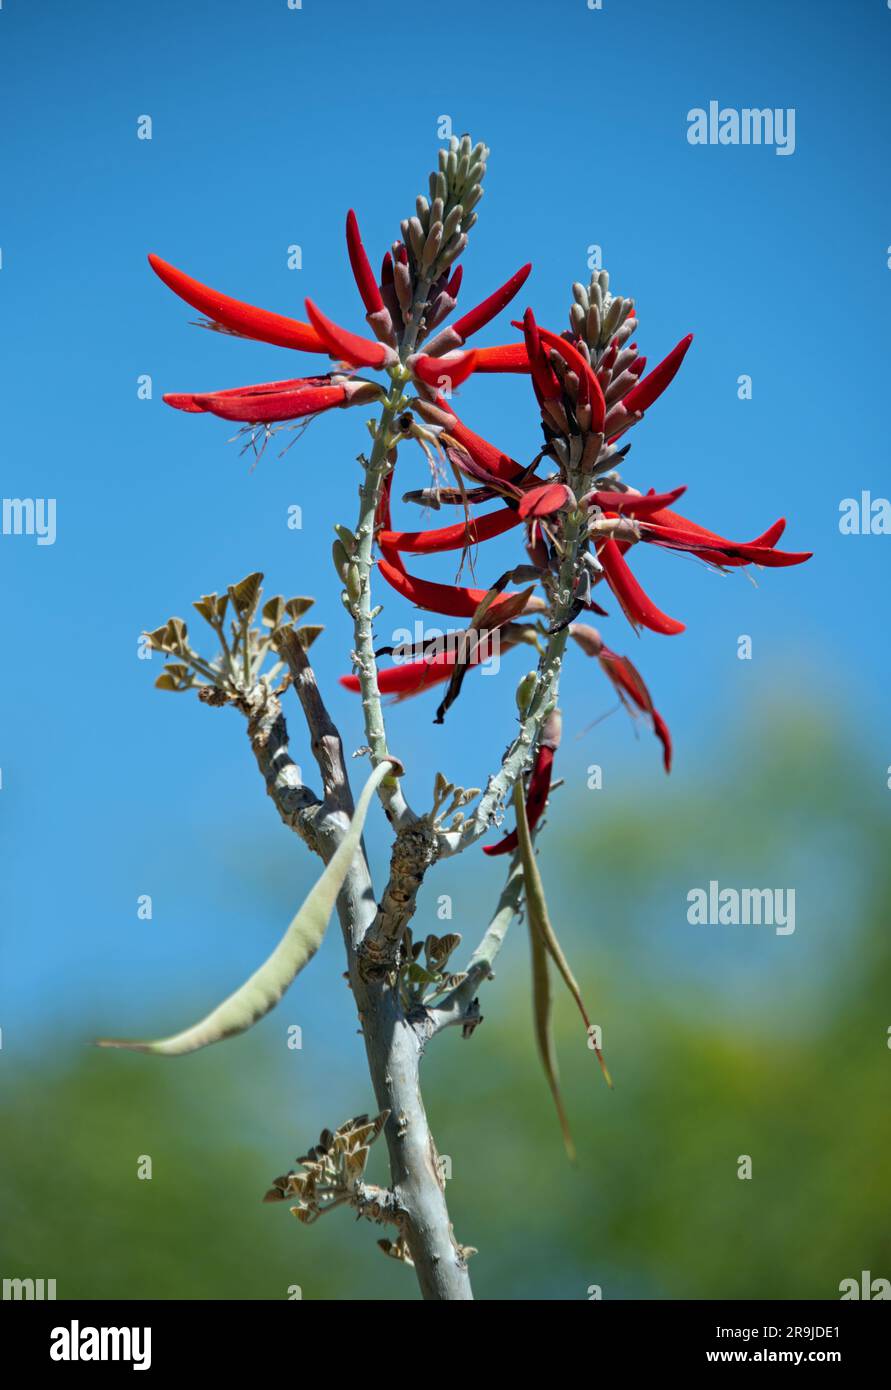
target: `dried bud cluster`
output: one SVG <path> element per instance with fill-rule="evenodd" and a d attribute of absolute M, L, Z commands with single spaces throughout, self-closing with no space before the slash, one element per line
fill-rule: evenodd
<path fill-rule="evenodd" d="M 450 973 L 445 968 L 449 958 L 461 942 L 461 936 L 456 933 L 449 933 L 440 938 L 430 933 L 423 941 L 413 941 L 410 929 L 406 929 L 402 941 L 403 964 L 399 972 L 399 988 L 402 1005 L 406 1012 L 430 1006 L 439 996 L 460 984 L 466 977 L 466 973 Z"/>
<path fill-rule="evenodd" d="M 271 685 L 283 668 L 277 660 L 265 674 L 262 668 L 285 632 L 295 631 L 302 646 L 307 650 L 323 629 L 319 626 L 297 624 L 314 602 L 313 598 L 275 596 L 267 600 L 261 611 L 261 627 L 254 626 L 262 594 L 263 575 L 258 572 L 247 576 L 222 594 L 209 593 L 192 604 L 217 635 L 220 651 L 211 658 L 203 658 L 190 644 L 187 625 L 180 617 L 172 617 L 160 628 L 144 634 L 153 650 L 178 659 L 167 663 L 155 683 L 158 689 L 178 692 L 196 688 L 205 704 L 218 705 L 244 700 L 261 678 Z M 231 617 L 226 632 L 226 617 L 231 605 Z"/>
<path fill-rule="evenodd" d="M 384 1110 L 372 1121 L 365 1113 L 350 1120 L 335 1131 L 323 1130 L 318 1142 L 308 1153 L 295 1161 L 302 1166 L 302 1172 L 291 1171 L 276 1178 L 263 1200 L 267 1202 L 278 1202 L 294 1198 L 297 1202 L 290 1210 L 302 1224 L 312 1224 L 327 1210 L 349 1201 L 361 1205 L 362 1213 L 374 1219 L 383 1219 L 385 1212 L 376 1213 L 361 1189 L 370 1147 L 381 1134 L 390 1112 Z"/>

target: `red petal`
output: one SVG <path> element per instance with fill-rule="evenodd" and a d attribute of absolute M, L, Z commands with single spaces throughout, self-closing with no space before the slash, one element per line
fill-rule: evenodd
<path fill-rule="evenodd" d="M 377 535 L 381 547 L 403 552 L 425 554 L 465 548 L 495 537 L 518 525 L 521 518 L 517 510 L 504 508 L 492 513 L 450 526 L 433 530 L 414 532 L 382 531 Z"/>
<path fill-rule="evenodd" d="M 546 517 L 558 511 L 574 500 L 572 492 L 565 484 L 558 482 L 548 482 L 526 492 L 519 504 L 518 511 L 519 517 L 525 519 L 529 517 L 538 518 Z"/>
<path fill-rule="evenodd" d="M 384 344 L 368 339 L 344 329 L 325 316 L 310 299 L 306 299 L 306 306 L 312 325 L 328 354 L 339 360 L 344 360 L 352 365 L 379 368 L 395 360 L 395 352 Z"/>
<path fill-rule="evenodd" d="M 152 269 L 167 286 L 183 300 L 215 323 L 249 338 L 288 348 L 313 352 L 325 352 L 325 347 L 312 327 L 299 321 L 261 309 L 222 294 L 200 283 L 152 253 L 148 258 Z"/>
<path fill-rule="evenodd" d="M 622 695 L 628 696 L 638 708 L 651 717 L 655 732 L 663 747 L 663 760 L 666 772 L 671 772 L 672 744 L 669 730 L 662 717 L 655 709 L 648 689 L 641 676 L 628 658 L 619 656 L 604 646 L 599 653 L 599 660 L 604 671 Z"/>
<path fill-rule="evenodd" d="M 670 384 L 680 367 L 693 339 L 692 334 L 682 339 L 660 364 L 656 366 L 650 374 L 642 379 L 627 393 L 622 402 L 628 412 L 642 412 L 649 408 Z"/>
<path fill-rule="evenodd" d="M 685 625 L 669 617 L 660 611 L 637 582 L 614 540 L 608 538 L 598 553 L 598 557 L 602 562 L 609 585 L 629 619 L 632 623 L 666 635 L 675 635 L 685 630 Z"/>
<path fill-rule="evenodd" d="M 379 312 L 384 306 L 379 287 L 376 281 L 362 241 L 355 212 L 350 208 L 346 221 L 346 236 L 350 263 L 359 292 L 368 313 Z"/>
<path fill-rule="evenodd" d="M 195 395 L 191 393 L 165 393 L 162 400 L 171 407 L 190 413 L 203 413 L 206 408 L 197 404 Z"/>
<path fill-rule="evenodd" d="M 530 263 L 522 267 L 501 287 L 452 325 L 455 332 L 464 340 L 490 322 L 514 297 L 527 279 L 532 267 Z"/>

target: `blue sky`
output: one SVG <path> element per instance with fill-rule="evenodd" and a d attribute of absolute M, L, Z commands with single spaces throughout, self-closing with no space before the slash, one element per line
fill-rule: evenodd
<path fill-rule="evenodd" d="M 332 522 L 353 520 L 363 413 L 321 418 L 281 460 L 272 447 L 253 470 L 222 422 L 170 412 L 162 392 L 233 386 L 315 370 L 312 360 L 188 327 L 195 316 L 153 277 L 144 258 L 150 249 L 232 295 L 300 317 L 306 293 L 351 327 L 363 323 L 341 236 L 346 207 L 356 207 L 368 247 L 383 250 L 427 180 L 442 114 L 492 148 L 486 191 L 464 264 L 467 306 L 529 259 L 535 268 L 523 294 L 541 321 L 563 328 L 573 279 L 587 279 L 587 247 L 599 244 L 616 289 L 638 300 L 642 349 L 655 361 L 689 330 L 696 338 L 676 384 L 636 431 L 625 477 L 640 488 L 689 484 L 684 510 L 704 524 L 744 540 L 786 515 L 788 546 L 816 552 L 804 568 L 721 578 L 687 558 L 647 552 L 635 568 L 659 605 L 689 625 L 682 638 L 635 637 L 617 615 L 602 630 L 640 666 L 676 737 L 678 789 L 696 780 L 729 716 L 779 690 L 804 710 L 827 697 L 846 708 L 851 736 L 872 751 L 878 786 L 891 759 L 888 643 L 880 615 L 891 538 L 839 535 L 839 502 L 864 490 L 886 496 L 891 210 L 887 176 L 890 12 L 883 3 L 657 3 L 454 3 L 447 7 L 286 2 L 63 6 L 7 0 L 0 14 L 0 87 L 6 107 L 0 285 L 4 496 L 57 499 L 56 544 L 0 535 L 6 658 L 0 697 L 3 965 L 0 994 L 7 1047 L 46 1028 L 148 1026 L 179 979 L 210 1003 L 275 940 L 315 870 L 267 805 L 237 716 L 152 690 L 160 666 L 137 660 L 137 636 L 207 591 L 263 568 L 270 592 L 315 593 L 326 630 L 316 664 L 350 748 L 362 743 L 358 705 L 333 682 L 348 665 L 348 631 L 329 557 Z M 444 729 L 433 728 L 431 702 L 418 699 L 394 713 L 392 745 L 408 764 L 413 798 L 422 805 L 437 767 L 476 784 L 506 741 L 520 656 L 501 680 L 472 680 Z M 618 715 L 575 737 L 614 705 L 609 692 L 579 654 L 568 670 L 562 698 L 569 737 L 562 772 L 573 789 L 596 760 L 612 785 L 665 795 L 656 747 Z M 787 158 L 768 147 L 694 147 L 686 141 L 687 112 L 714 99 L 727 107 L 795 108 L 796 150 Z M 521 458 L 536 449 L 537 420 L 522 380 L 489 378 L 462 388 L 465 420 Z M 424 484 L 423 459 L 405 454 L 399 463 L 405 488 Z M 382 635 L 416 615 L 388 596 Z M 136 921 L 136 897 L 149 892 L 156 903 L 152 924 Z M 753 661 L 736 659 L 739 635 L 752 636 Z M 511 340 L 506 318 L 480 341 Z M 737 399 L 737 378 L 752 376 L 752 400 Z M 141 115 L 152 116 L 152 141 L 136 139 Z M 287 269 L 289 245 L 302 247 L 302 270 Z M 140 375 L 152 376 L 153 399 L 137 399 Z M 302 507 L 303 529 L 287 529 L 291 505 Z"/>

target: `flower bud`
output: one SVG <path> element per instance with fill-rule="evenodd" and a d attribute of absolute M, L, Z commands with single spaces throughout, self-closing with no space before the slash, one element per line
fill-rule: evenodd
<path fill-rule="evenodd" d="M 520 717 L 524 718 L 529 708 L 538 680 L 537 671 L 531 669 L 519 682 L 516 692 L 516 702 Z"/>

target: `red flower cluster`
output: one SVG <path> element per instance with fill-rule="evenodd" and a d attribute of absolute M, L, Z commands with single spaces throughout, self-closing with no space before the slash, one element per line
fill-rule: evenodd
<path fill-rule="evenodd" d="M 165 284 L 216 328 L 229 334 L 302 351 L 327 355 L 339 364 L 333 373 L 210 392 L 165 394 L 165 403 L 190 413 L 211 413 L 224 419 L 258 425 L 288 421 L 382 398 L 385 390 L 379 383 L 354 376 L 356 369 L 390 370 L 399 365 L 399 303 L 395 287 L 395 266 L 408 264 L 408 251 L 401 243 L 384 257 L 380 284 L 375 278 L 363 245 L 354 211 L 347 215 L 346 233 L 350 264 L 376 341 L 343 328 L 324 315 L 311 299 L 305 300 L 309 323 L 266 311 L 213 290 L 153 254 L 148 263 Z M 500 312 L 522 287 L 532 267 L 527 265 L 430 343 L 425 352 L 411 352 L 404 363 L 418 389 L 457 389 L 477 367 L 477 353 L 463 349 L 467 340 Z M 426 323 L 428 332 L 455 308 L 462 275 L 460 266 L 432 286 Z M 478 369 L 493 370 L 489 361 L 482 362 Z"/>
<path fill-rule="evenodd" d="M 685 625 L 663 613 L 637 582 L 625 556 L 639 542 L 688 553 L 721 570 L 751 565 L 778 567 L 802 563 L 810 554 L 777 550 L 785 524 L 781 519 L 752 541 L 736 542 L 685 518 L 672 509 L 685 487 L 663 493 L 634 491 L 615 472 L 631 447 L 622 440 L 674 380 L 693 338 L 686 336 L 650 373 L 632 340 L 637 324 L 633 302 L 610 294 L 607 273 L 596 271 L 589 286 L 574 285 L 569 331 L 559 334 L 539 326 L 530 308 L 514 326 L 523 336 L 513 344 L 467 350 L 467 340 L 492 320 L 518 293 L 532 268 L 526 264 L 490 296 L 446 328 L 440 326 L 456 307 L 462 273 L 450 265 L 433 279 L 419 322 L 406 286 L 430 256 L 408 224 L 375 278 L 352 210 L 345 225 L 349 258 L 373 339 L 338 326 L 307 299 L 308 324 L 254 307 L 207 288 L 153 255 L 151 267 L 170 288 L 223 332 L 334 358 L 335 370 L 319 375 L 207 393 L 168 395 L 163 398 L 177 409 L 263 426 L 384 398 L 386 387 L 355 372 L 377 369 L 415 389 L 409 410 L 423 422 L 414 431 L 433 445 L 470 484 L 420 495 L 466 508 L 462 522 L 425 531 L 394 530 L 390 514 L 390 475 L 378 511 L 379 570 L 383 580 L 419 608 L 469 621 L 473 632 L 500 630 L 502 651 L 529 638 L 519 618 L 549 612 L 551 636 L 564 630 L 603 668 L 626 707 L 649 718 L 662 744 L 666 771 L 671 763 L 671 736 L 632 662 L 607 649 L 594 629 L 576 621 L 585 611 L 605 613 L 592 596 L 600 583 L 610 590 L 632 626 L 672 636 Z M 532 464 L 524 466 L 465 426 L 443 395 L 480 371 L 528 373 L 544 430 L 544 446 Z M 435 582 L 410 574 L 401 557 L 467 550 L 522 526 L 528 559 L 512 576 L 533 585 L 507 593 L 508 573 L 488 591 Z M 379 672 L 380 691 L 402 699 L 456 676 L 458 667 L 478 664 L 478 655 L 439 650 Z M 547 800 L 558 733 L 539 742 L 527 789 L 529 822 L 533 826 Z M 557 578 L 569 549 L 572 566 L 571 596 L 558 615 Z M 491 500 L 500 504 L 486 515 L 471 514 L 470 505 Z M 516 846 L 510 835 L 488 853 L 504 853 Z M 416 348 L 434 329 L 440 330 L 423 352 Z M 407 323 L 414 322 L 410 350 L 404 345 Z M 357 691 L 360 682 L 350 675 L 342 683 Z M 549 475 L 537 471 L 545 461 L 557 470 Z M 532 592 L 537 581 L 545 589 L 545 601 Z"/>

